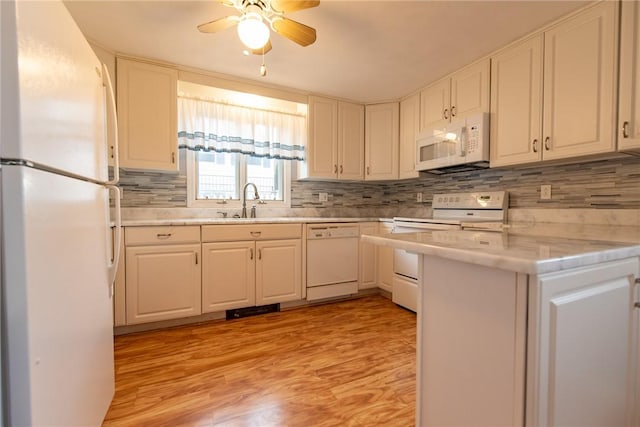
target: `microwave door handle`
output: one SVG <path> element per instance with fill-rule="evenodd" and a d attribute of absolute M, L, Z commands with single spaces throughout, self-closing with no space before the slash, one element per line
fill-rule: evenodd
<path fill-rule="evenodd" d="M 466 127 L 462 127 L 461 129 L 460 136 L 460 157 L 465 157 L 466 153 Z"/>

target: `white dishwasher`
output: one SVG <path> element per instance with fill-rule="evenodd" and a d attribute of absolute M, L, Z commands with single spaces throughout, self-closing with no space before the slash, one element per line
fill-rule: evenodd
<path fill-rule="evenodd" d="M 307 301 L 348 295 L 358 293 L 359 227 L 357 223 L 321 223 L 307 225 Z"/>

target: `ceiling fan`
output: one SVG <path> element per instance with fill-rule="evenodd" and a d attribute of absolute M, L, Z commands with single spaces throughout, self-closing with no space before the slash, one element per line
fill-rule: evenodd
<path fill-rule="evenodd" d="M 217 0 L 226 6 L 236 8 L 241 14 L 240 16 L 234 15 L 224 17 L 199 25 L 198 30 L 204 33 L 215 33 L 237 25 L 239 38 L 252 54 L 263 54 L 271 50 L 270 33 L 269 28 L 279 34 L 304 47 L 314 43 L 316 39 L 316 30 L 299 22 L 283 17 L 287 13 L 319 6 L 320 0 Z"/>

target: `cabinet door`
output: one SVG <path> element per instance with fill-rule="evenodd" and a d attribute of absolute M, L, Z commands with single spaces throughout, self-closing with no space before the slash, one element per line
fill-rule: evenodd
<path fill-rule="evenodd" d="M 539 35 L 510 48 L 491 58 L 491 128 L 490 135 L 491 167 L 504 166 L 539 161 L 542 157 L 542 143 L 541 139 L 542 119 L 542 60 L 543 36 Z"/>
<path fill-rule="evenodd" d="M 621 5 L 622 9 L 620 63 L 619 115 L 618 130 L 618 146 L 619 150 L 640 149 L 640 3 L 631 1 L 622 1 Z"/>
<path fill-rule="evenodd" d="M 540 276 L 531 301 L 538 301 L 537 306 L 530 306 L 529 356 L 528 360 L 527 425 L 566 426 L 635 426 L 633 419 L 637 404 L 635 377 L 638 361 L 637 344 L 639 315 L 633 304 L 639 300 L 634 278 L 640 276 L 640 269 L 638 257 L 599 265 Z"/>
<path fill-rule="evenodd" d="M 124 168 L 178 171 L 177 150 L 177 70 L 145 63 L 117 58 L 117 94 L 120 166 Z"/>
<path fill-rule="evenodd" d="M 312 96 L 309 96 L 308 141 L 306 167 L 306 173 L 302 177 L 336 179 L 338 167 L 337 160 L 337 141 L 338 133 L 337 129 L 338 117 L 338 102 L 332 99 Z"/>
<path fill-rule="evenodd" d="M 377 287 L 377 276 L 376 272 L 377 264 L 376 245 L 368 243 L 360 242 L 359 255 L 359 273 L 358 288 L 361 289 L 373 288 Z M 360 234 L 376 234 L 378 229 L 378 224 L 374 222 L 372 223 L 360 223 Z"/>
<path fill-rule="evenodd" d="M 419 173 L 416 170 L 416 138 L 418 134 L 420 126 L 420 95 L 416 94 L 400 102 L 400 128 L 399 167 L 399 178 L 402 179 L 419 177 Z"/>
<path fill-rule="evenodd" d="M 255 243 L 251 241 L 241 241 L 239 242 L 209 243 L 202 244 L 203 255 L 202 268 L 202 312 L 212 312 L 230 309 L 255 306 Z"/>
<path fill-rule="evenodd" d="M 366 124 L 365 139 L 365 155 L 366 169 L 365 180 L 389 180 L 398 179 L 399 126 L 399 103 L 384 103 L 386 104 L 367 105 L 365 109 L 366 113 L 365 126 Z"/>
<path fill-rule="evenodd" d="M 378 287 L 388 292 L 392 292 L 393 272 L 393 248 L 385 246 L 377 246 L 377 257 L 378 261 L 377 268 L 377 273 Z M 391 233 L 394 224 L 388 223 L 379 223 L 379 229 L 380 233 Z"/>
<path fill-rule="evenodd" d="M 616 14 L 617 2 L 603 2 L 545 32 L 544 65 L 543 159 L 557 159 L 615 151 L 615 133 L 613 127 L 615 120 L 615 97 L 617 46 Z"/>
<path fill-rule="evenodd" d="M 126 248 L 126 300 L 127 324 L 134 324 L 192 316 L 201 314 L 201 288 L 200 245 L 189 245 L 143 246 Z"/>
<path fill-rule="evenodd" d="M 447 77 L 423 89 L 420 94 L 420 130 L 443 126 L 450 122 L 450 79 Z"/>
<path fill-rule="evenodd" d="M 256 242 L 257 257 L 256 266 L 256 305 L 262 305 L 302 299 L 302 273 L 301 240 L 297 239 L 285 240 L 261 241 Z"/>
<path fill-rule="evenodd" d="M 471 65 L 451 75 L 451 92 L 450 109 L 451 119 L 462 118 L 474 113 L 489 112 L 489 106 L 490 60 L 487 59 Z"/>
<path fill-rule="evenodd" d="M 339 151 L 338 160 L 338 178 L 348 180 L 362 180 L 364 176 L 364 120 L 365 116 L 364 111 L 364 106 L 362 105 L 339 102 L 338 107 L 338 147 Z"/>

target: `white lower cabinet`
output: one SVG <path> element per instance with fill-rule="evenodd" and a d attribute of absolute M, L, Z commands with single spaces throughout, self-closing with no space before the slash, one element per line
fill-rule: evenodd
<path fill-rule="evenodd" d="M 359 253 L 359 272 L 358 289 L 365 289 L 377 287 L 377 246 L 369 243 L 360 242 Z M 378 223 L 374 222 L 360 223 L 360 234 L 376 234 L 378 231 Z"/>
<path fill-rule="evenodd" d="M 202 312 L 213 312 L 242 307 L 254 306 L 256 301 L 255 296 L 255 242 L 240 241 L 240 242 L 202 243 L 203 259 L 202 275 L 203 279 L 202 288 Z"/>
<path fill-rule="evenodd" d="M 301 239 L 289 240 L 256 241 L 256 305 L 263 305 L 298 300 L 302 299 L 302 276 L 301 272 L 302 262 Z"/>
<path fill-rule="evenodd" d="M 220 225 L 202 226 L 203 231 L 202 312 L 213 312 L 231 309 L 293 301 L 302 299 L 302 224 L 256 224 L 254 225 Z"/>
<path fill-rule="evenodd" d="M 377 246 L 377 279 L 378 287 L 388 292 L 392 292 L 393 276 L 394 278 L 393 267 L 394 249 L 386 246 Z M 379 232 L 382 234 L 387 234 L 392 232 L 393 227 L 393 223 L 389 222 L 381 222 L 379 225 Z"/>
<path fill-rule="evenodd" d="M 640 261 L 635 258 L 539 276 L 536 284 L 530 289 L 529 344 L 527 387 L 527 425 L 566 426 L 637 426 L 639 405 L 637 396 L 638 340 L 639 309 L 633 309 L 640 296 L 634 279 L 640 276 Z"/>
<path fill-rule="evenodd" d="M 201 274 L 199 261 L 200 255 L 200 244 L 190 244 L 188 245 L 171 245 L 130 247 L 126 248 L 127 324 L 134 324 L 193 316 L 201 314 L 201 296 L 200 292 Z"/>
<path fill-rule="evenodd" d="M 418 388 L 417 426 L 461 425 L 542 426 L 637 426 L 639 417 L 638 326 L 640 322 L 640 310 L 633 307 L 640 297 L 635 279 L 640 277 L 640 261 L 637 257 L 535 276 L 450 260 L 433 256 L 422 256 L 420 269 L 430 273 L 421 279 L 417 368 Z"/>
<path fill-rule="evenodd" d="M 201 314 L 201 251 L 199 226 L 162 226 L 160 227 L 128 227 L 125 232 L 126 324 L 129 325 L 187 317 Z"/>

